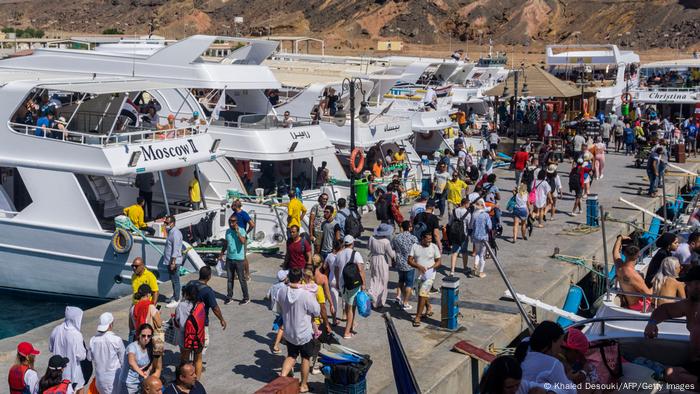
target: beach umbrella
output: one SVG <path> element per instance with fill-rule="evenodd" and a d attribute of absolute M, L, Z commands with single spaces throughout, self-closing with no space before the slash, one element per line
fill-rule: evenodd
<path fill-rule="evenodd" d="M 421 392 L 402 345 L 397 331 L 394 325 L 391 316 L 387 313 L 383 313 L 385 320 L 389 345 L 394 377 L 398 393 L 413 394 L 420 394 Z"/>

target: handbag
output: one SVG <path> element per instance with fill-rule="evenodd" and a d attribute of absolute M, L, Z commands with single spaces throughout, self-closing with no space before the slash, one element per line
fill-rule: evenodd
<path fill-rule="evenodd" d="M 177 340 L 177 328 L 176 328 L 172 317 L 163 324 L 164 338 L 165 342 L 172 345 L 178 345 Z"/>
<path fill-rule="evenodd" d="M 516 201 L 516 197 L 514 194 L 509 200 L 507 204 L 506 210 L 509 212 L 513 212 L 515 208 Z"/>
<path fill-rule="evenodd" d="M 618 342 L 614 340 L 601 340 L 591 344 L 586 355 L 587 363 L 591 364 L 595 369 L 597 373 L 599 383 L 606 384 L 617 382 L 622 375 L 622 359 Z"/>
<path fill-rule="evenodd" d="M 162 356 L 164 353 L 165 338 L 165 334 L 163 330 L 165 328 L 162 326 L 157 326 L 154 324 L 153 336 L 151 341 L 152 343 L 152 354 L 155 356 Z"/>

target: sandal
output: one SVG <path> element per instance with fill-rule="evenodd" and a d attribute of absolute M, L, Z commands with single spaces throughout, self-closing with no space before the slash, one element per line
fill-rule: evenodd
<path fill-rule="evenodd" d="M 271 353 L 277 355 L 277 354 L 281 354 L 282 352 L 282 350 L 278 348 L 279 349 L 275 349 L 275 348 L 271 346 Z"/>
<path fill-rule="evenodd" d="M 413 321 L 412 324 L 413 327 L 420 327 L 421 325 L 421 323 L 416 321 Z"/>
<path fill-rule="evenodd" d="M 434 314 L 434 312 L 432 311 L 428 312 L 427 312 L 422 315 L 422 317 L 426 318 L 428 317 L 432 317 Z"/>

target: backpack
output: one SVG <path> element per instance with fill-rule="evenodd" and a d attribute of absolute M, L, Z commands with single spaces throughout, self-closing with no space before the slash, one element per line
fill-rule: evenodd
<path fill-rule="evenodd" d="M 184 348 L 191 350 L 199 350 L 203 349 L 205 340 L 205 307 L 203 302 L 197 302 L 192 309 L 185 323 L 184 332 Z"/>
<path fill-rule="evenodd" d="M 63 379 L 59 384 L 51 387 L 44 390 L 43 393 L 50 394 L 64 394 L 68 392 L 68 389 L 71 384 L 71 380 Z"/>
<path fill-rule="evenodd" d="M 344 234 L 353 236 L 354 238 L 358 238 L 364 230 L 361 220 L 352 213 L 348 217 L 344 212 L 340 211 L 338 213 L 342 215 L 346 218 L 344 225 L 344 229 L 343 230 Z"/>
<path fill-rule="evenodd" d="M 390 210 L 390 202 L 388 201 L 386 193 L 376 202 L 376 219 L 382 222 L 388 221 L 391 219 Z"/>
<path fill-rule="evenodd" d="M 362 277 L 360 272 L 359 267 L 355 262 L 355 256 L 356 252 L 354 249 L 349 260 L 343 268 L 342 275 L 344 283 L 344 288 L 347 290 L 352 290 L 362 285 Z"/>
<path fill-rule="evenodd" d="M 412 234 L 418 239 L 420 240 L 422 236 L 423 233 L 428 230 L 428 228 L 427 224 L 423 221 L 425 217 L 428 213 L 424 212 L 423 212 L 419 214 L 417 214 L 415 219 L 416 223 L 414 226 Z"/>
<path fill-rule="evenodd" d="M 461 245 L 464 241 L 465 236 L 464 231 L 464 218 L 469 214 L 469 210 L 459 218 L 455 215 L 456 209 L 453 212 L 454 219 L 448 228 L 447 238 L 452 245 Z"/>
<path fill-rule="evenodd" d="M 578 170 L 577 166 L 573 167 L 569 174 L 569 178 L 568 182 L 569 188 L 571 191 L 576 190 L 580 188 L 580 175 Z"/>

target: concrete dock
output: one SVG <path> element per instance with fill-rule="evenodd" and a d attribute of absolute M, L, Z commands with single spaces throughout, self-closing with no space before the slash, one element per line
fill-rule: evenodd
<path fill-rule="evenodd" d="M 459 298 L 462 328 L 453 333 L 440 329 L 440 294 L 431 297 L 435 315 L 418 328 L 411 327 L 411 315 L 397 308 L 391 308 L 390 312 L 423 393 L 443 393 L 470 392 L 471 386 L 469 358 L 451 351 L 452 346 L 461 339 L 483 348 L 506 346 L 526 328 L 513 302 L 501 299 L 506 288 L 493 263 L 487 260 L 485 279 L 466 278 L 460 267 L 457 273 L 461 283 Z M 209 284 L 220 293 L 221 307 L 229 327 L 223 332 L 213 315 L 211 322 L 211 345 L 205 357 L 206 369 L 202 382 L 210 393 L 252 393 L 276 377 L 285 356 L 271 354 L 269 348 L 274 335 L 271 331 L 273 317 L 263 296 L 276 280 L 275 275 L 282 261 L 281 256 L 269 257 L 250 255 L 252 280 L 249 285 L 253 302 L 242 307 L 236 303 L 223 306 L 226 283 L 224 278 L 215 278 Z M 498 256 L 516 291 L 551 304 L 561 306 L 571 283 L 576 283 L 588 273 L 586 269 L 550 258 L 556 246 L 563 255 L 604 258 L 601 231 L 578 235 L 565 234 L 564 230 L 585 222 L 585 206 L 583 215 L 569 216 L 574 199 L 568 192 L 568 174 L 571 165 L 567 162 L 558 166 L 565 195 L 559 202 L 555 221 L 548 221 L 543 229 L 535 228 L 530 239 L 511 244 L 512 220 L 509 214 L 504 212 L 504 239 L 499 240 Z M 654 210 L 661 204 L 660 200 L 637 195 L 638 188 L 646 189 L 645 170 L 632 167 L 633 158 L 610 152 L 607 157 L 604 179 L 593 183 L 591 192 L 598 194 L 600 202 L 613 219 L 624 221 L 636 220 L 641 224 L 641 214 L 619 202 L 618 198 L 623 197 L 639 205 Z M 395 388 L 384 320 L 378 312 L 368 318 L 359 318 L 358 333 L 353 339 L 342 341 L 344 345 L 370 354 L 374 363 L 368 375 L 368 393 L 395 393 Z M 47 348 L 48 337 L 56 322 L 0 342 L 0 370 L 7 371 L 14 358 L 16 344 L 21 341 L 30 341 L 43 352 L 37 359 L 37 369 L 40 375 L 44 373 L 49 356 Z M 130 301 L 128 297 L 110 302 L 85 312 L 82 329 L 86 343 L 95 332 L 99 315 L 107 310 L 115 315 L 115 332 L 123 338 L 127 338 L 127 317 Z M 496 170 L 504 209 L 514 183 L 512 170 Z M 165 379 L 170 380 L 178 357 L 177 348 L 167 345 Z M 627 230 L 626 224 L 609 221 L 606 226 L 609 250 L 616 235 Z M 686 177 L 667 176 L 667 194 L 675 194 L 677 183 L 685 183 Z M 368 230 L 360 245 L 364 244 L 376 222 L 373 214 L 366 214 L 362 222 Z M 323 392 L 323 376 L 310 376 L 310 388 L 316 392 Z M 172 289 L 169 283 L 162 283 L 160 293 L 170 297 Z M 690 159 L 683 167 L 694 171 L 698 164 L 696 159 Z M 397 273 L 391 270 L 390 287 L 395 288 Z M 163 307 L 161 312 L 165 320 L 174 311 Z M 444 274 L 449 267 L 449 256 L 443 256 Z M 241 300 L 240 288 L 236 281 L 235 300 Z M 444 275 L 438 274 L 434 287 L 438 288 Z M 335 330 L 341 335 L 344 322 Z M 365 258 L 367 249 L 359 248 Z"/>

